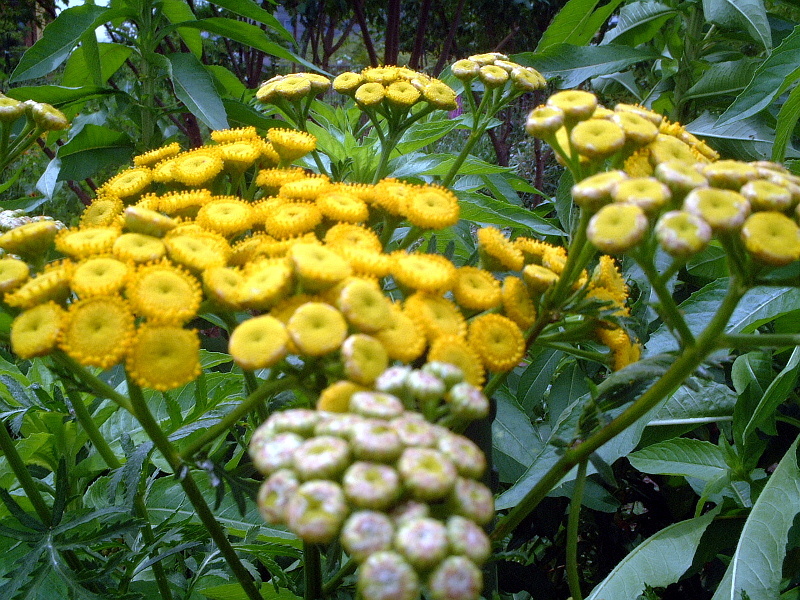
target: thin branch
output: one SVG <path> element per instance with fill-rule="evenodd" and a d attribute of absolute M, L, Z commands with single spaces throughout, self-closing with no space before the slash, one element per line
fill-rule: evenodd
<path fill-rule="evenodd" d="M 373 67 L 377 67 L 379 63 L 368 27 L 364 11 L 364 0 L 353 0 L 353 7 L 359 27 L 363 41 L 369 57 L 371 66 Z"/>

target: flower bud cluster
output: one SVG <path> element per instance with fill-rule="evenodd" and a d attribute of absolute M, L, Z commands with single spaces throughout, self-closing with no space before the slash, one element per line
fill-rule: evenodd
<path fill-rule="evenodd" d="M 403 108 L 408 108 L 421 101 L 426 102 L 431 108 L 449 110 L 457 108 L 455 91 L 444 83 L 429 76 L 406 67 L 388 66 L 366 68 L 359 73 L 345 72 L 336 77 L 333 82 L 333 88 L 339 93 L 353 97 L 361 107 L 381 106 Z"/>
<path fill-rule="evenodd" d="M 281 100 L 298 101 L 309 96 L 315 96 L 325 93 L 330 87 L 330 80 L 325 76 L 314 73 L 293 73 L 286 75 L 277 75 L 262 84 L 256 94 L 256 98 L 263 103 L 275 103 Z"/>
<path fill-rule="evenodd" d="M 491 52 L 471 56 L 457 61 L 450 67 L 454 76 L 465 82 L 480 81 L 486 89 L 498 88 L 510 83 L 513 89 L 520 92 L 530 92 L 542 89 L 546 86 L 546 80 L 536 69 L 524 66 L 509 60 L 509 56 L 496 52 Z"/>
<path fill-rule="evenodd" d="M 353 395 L 350 414 L 297 409 L 274 414 L 254 432 L 249 449 L 256 468 L 267 476 L 258 493 L 258 506 L 267 523 L 284 525 L 308 543 L 329 543 L 338 539 L 348 554 L 359 564 L 358 589 L 365 600 L 414 600 L 424 588 L 431 598 L 468 600 L 479 597 L 482 586 L 481 566 L 491 554 L 490 540 L 482 528 L 495 516 L 492 492 L 478 481 L 486 469 L 486 459 L 478 447 L 468 439 L 425 420 L 419 413 L 407 411 L 398 397 L 385 392 L 361 392 Z"/>

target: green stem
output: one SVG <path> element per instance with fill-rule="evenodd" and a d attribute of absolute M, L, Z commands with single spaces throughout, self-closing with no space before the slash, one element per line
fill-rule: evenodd
<path fill-rule="evenodd" d="M 169 465 L 178 479 L 187 497 L 193 506 L 200 520 L 207 530 L 248 598 L 252 600 L 264 600 L 248 570 L 244 567 L 227 537 L 226 533 L 214 516 L 192 476 L 191 472 L 183 463 L 179 455 L 153 416 L 138 385 L 126 374 L 133 414 Z"/>
<path fill-rule="evenodd" d="M 740 350 L 747 350 L 768 347 L 773 347 L 777 348 L 786 347 L 791 347 L 800 345 L 800 334 L 722 334 L 717 343 L 717 348 L 734 348 Z"/>
<path fill-rule="evenodd" d="M 571 345 L 557 342 L 550 342 L 543 340 L 540 336 L 539 341 L 540 345 L 569 354 L 578 358 L 589 360 L 603 364 L 608 364 L 609 360 L 609 354 L 581 349 Z"/>
<path fill-rule="evenodd" d="M 215 425 L 207 429 L 183 450 L 181 457 L 185 459 L 189 459 L 204 447 L 229 430 L 238 420 L 247 414 L 259 403 L 268 397 L 291 387 L 297 383 L 294 377 L 285 377 L 277 380 L 262 382 L 259 387 L 228 413 Z"/>
<path fill-rule="evenodd" d="M 342 566 L 332 578 L 323 585 L 322 590 L 322 597 L 327 597 L 341 585 L 345 578 L 352 574 L 356 571 L 358 564 L 350 557 L 347 562 Z"/>
<path fill-rule="evenodd" d="M 21 154 L 31 146 L 35 141 L 45 130 L 42 127 L 30 128 L 26 127 L 22 133 L 17 137 L 0 165 L 0 170 L 15 160 Z"/>
<path fill-rule="evenodd" d="M 318 545 L 305 542 L 303 543 L 304 565 L 304 581 L 305 585 L 304 600 L 319 600 L 323 597 L 323 593 L 320 550 Z"/>
<path fill-rule="evenodd" d="M 440 184 L 444 187 L 449 187 L 452 183 L 455 177 L 468 156 L 471 150 L 480 138 L 484 132 L 483 130 L 476 125 L 453 163 Z"/>
<path fill-rule="evenodd" d="M 583 600 L 580 584 L 580 576 L 578 571 L 577 556 L 578 534 L 581 506 L 585 487 L 588 461 L 584 460 L 579 465 L 575 485 L 571 499 L 567 533 L 566 560 L 566 572 L 570 593 L 573 600 Z"/>
<path fill-rule="evenodd" d="M 18 452 L 4 422 L 0 422 L 0 448 L 5 456 L 9 466 L 16 477 L 40 519 L 45 525 L 50 526 L 52 523 L 52 516 L 49 508 L 40 493 L 24 462 Z"/>
<path fill-rule="evenodd" d="M 591 215 L 586 210 L 581 210 L 578 225 L 569 245 L 567 261 L 557 283 L 549 294 L 545 301 L 549 308 L 560 306 L 571 289 L 576 277 L 586 265 L 595 253 L 594 247 L 588 242 L 586 231 Z"/>
<path fill-rule="evenodd" d="M 82 366 L 73 359 L 62 352 L 55 352 L 50 356 L 63 367 L 75 374 L 77 378 L 87 385 L 92 392 L 99 397 L 109 399 L 130 412 L 133 412 L 130 400 L 90 373 Z"/>
<path fill-rule="evenodd" d="M 663 399 L 673 393 L 716 347 L 717 339 L 724 329 L 739 301 L 746 291 L 738 278 L 732 278 L 726 295 L 716 313 L 709 324 L 697 339 L 696 345 L 680 354 L 661 378 L 656 381 L 645 393 L 618 416 L 583 442 L 567 451 L 539 480 L 520 502 L 504 517 L 498 523 L 492 534 L 493 540 L 500 540 L 510 534 L 514 529 L 538 504 L 577 464 L 588 459 L 591 454 L 639 420 Z"/>

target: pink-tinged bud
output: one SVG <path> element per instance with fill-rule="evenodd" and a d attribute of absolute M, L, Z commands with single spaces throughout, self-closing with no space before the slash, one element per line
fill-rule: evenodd
<path fill-rule="evenodd" d="M 490 490 L 484 485 L 479 482 L 469 479 L 458 477 L 449 499 L 449 504 L 452 513 L 460 515 L 472 520 L 481 525 L 487 525 L 494 516 L 494 499 Z"/>
<path fill-rule="evenodd" d="M 479 566 L 485 563 L 491 554 L 491 543 L 488 536 L 481 527 L 465 517 L 455 515 L 448 518 L 447 523 L 447 532 L 451 553 L 458 555 L 463 555 Z"/>
<path fill-rule="evenodd" d="M 290 432 L 280 433 L 270 438 L 255 435 L 259 433 L 258 429 L 250 443 L 250 452 L 254 465 L 261 473 L 270 474 L 279 469 L 291 467 L 295 451 L 303 444 L 304 440 L 301 436 Z"/>
<path fill-rule="evenodd" d="M 467 558 L 460 556 L 451 556 L 444 560 L 431 574 L 428 584 L 431 600 L 477 600 L 480 596 L 483 585 L 482 573 L 478 567 Z"/>
<path fill-rule="evenodd" d="M 431 447 L 435 445 L 437 440 L 434 427 L 429 423 L 423 419 L 412 416 L 417 413 L 406 413 L 405 415 L 391 421 L 391 426 L 396 432 L 404 446 L 409 447 Z"/>
<path fill-rule="evenodd" d="M 354 425 L 352 429 L 351 446 L 353 453 L 357 459 L 380 462 L 390 462 L 395 460 L 403 450 L 403 446 L 397 433 L 385 421 L 371 420 Z"/>
<path fill-rule="evenodd" d="M 269 417 L 263 426 L 268 424 L 276 432 L 292 432 L 305 437 L 312 435 L 315 426 L 321 418 L 321 413 L 314 410 L 306 409 L 290 409 L 275 413 Z"/>
<path fill-rule="evenodd" d="M 360 567 L 357 585 L 357 589 L 364 600 L 415 600 L 420 594 L 418 576 L 412 567 L 397 552 L 385 551 L 372 554 Z"/>
<path fill-rule="evenodd" d="M 447 496 L 453 488 L 457 474 L 455 466 L 440 451 L 424 448 L 407 448 L 399 459 L 397 467 L 403 479 L 403 483 L 412 496 L 416 499 L 424 501 L 433 501 L 441 499 Z"/>
<path fill-rule="evenodd" d="M 402 397 L 406 391 L 406 380 L 408 376 L 412 371 L 411 367 L 403 366 L 395 366 L 387 369 L 376 379 L 374 386 L 377 391 L 391 394 Z"/>
<path fill-rule="evenodd" d="M 439 361 L 432 361 L 427 363 L 422 367 L 422 371 L 429 373 L 437 377 L 444 382 L 447 389 L 458 383 L 464 382 L 464 374 L 462 370 L 456 366 L 452 364 Z"/>
<path fill-rule="evenodd" d="M 430 516 L 430 508 L 428 504 L 412 500 L 407 500 L 394 508 L 389 515 L 394 523 L 398 527 L 407 522 L 413 520 Z"/>
<path fill-rule="evenodd" d="M 350 448 L 348 443 L 339 437 L 327 436 L 319 436 L 305 441 L 294 453 L 294 466 L 297 473 L 303 480 L 320 479 L 337 479 L 350 463 Z"/>
<path fill-rule="evenodd" d="M 295 473 L 288 469 L 282 469 L 272 474 L 260 487 L 258 495 L 257 502 L 260 513 L 266 522 L 270 524 L 286 524 L 286 507 L 290 498 L 299 488 L 300 483 Z"/>
<path fill-rule="evenodd" d="M 342 483 L 346 497 L 350 502 L 360 508 L 378 510 L 387 510 L 397 499 L 401 494 L 400 477 L 396 470 L 389 466 L 384 464 L 365 462 L 356 462 L 349 467 L 343 476 Z"/>
<path fill-rule="evenodd" d="M 408 376 L 406 384 L 409 391 L 415 399 L 422 403 L 424 403 L 440 399 L 444 394 L 446 390 L 445 383 L 432 374 L 419 370 L 415 370 Z"/>
<path fill-rule="evenodd" d="M 342 545 L 347 553 L 356 561 L 360 563 L 364 562 L 369 556 L 378 552 L 390 550 L 395 531 L 392 521 L 384 513 L 368 510 L 363 510 L 353 513 L 344 523 L 340 537 Z"/>
<path fill-rule="evenodd" d="M 357 392 L 352 395 L 350 402 L 350 411 L 367 418 L 384 419 L 391 419 L 399 416 L 404 412 L 404 407 L 401 401 L 395 396 L 387 393 L 377 392 Z"/>
<path fill-rule="evenodd" d="M 451 433 L 439 437 L 438 448 L 455 466 L 459 474 L 463 477 L 477 479 L 482 476 L 486 468 L 486 459 L 484 454 L 477 445 L 466 437 Z"/>
<path fill-rule="evenodd" d="M 409 521 L 398 528 L 394 541 L 394 546 L 408 561 L 414 567 L 419 570 L 428 570 L 443 560 L 448 555 L 448 541 L 446 528 L 440 521 L 430 518 L 422 518 Z"/>
<path fill-rule="evenodd" d="M 457 418 L 468 421 L 476 420 L 486 417 L 489 413 L 489 404 L 488 400 L 481 390 L 474 386 L 466 382 L 456 384 L 452 387 L 447 395 L 446 399 L 452 414 Z"/>
<path fill-rule="evenodd" d="M 329 543 L 335 539 L 348 512 L 345 496 L 339 485 L 330 481 L 317 480 L 303 483 L 291 497 L 286 506 L 287 525 L 299 537 L 309 543 Z"/>
<path fill-rule="evenodd" d="M 364 422 L 364 418 L 360 416 L 349 413 L 328 413 L 319 421 L 314 430 L 314 435 L 321 436 L 334 436 L 346 439 L 350 439 L 352 428 L 356 423 Z"/>

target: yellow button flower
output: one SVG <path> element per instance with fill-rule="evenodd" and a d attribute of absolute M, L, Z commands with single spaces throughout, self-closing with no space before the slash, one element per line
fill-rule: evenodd
<path fill-rule="evenodd" d="M 84 366 L 94 366 L 107 369 L 118 363 L 123 357 L 131 341 L 134 331 L 134 317 L 127 303 L 118 296 L 96 296 L 71 304 L 68 313 L 67 322 L 62 331 L 59 343 L 64 352 Z"/>
<path fill-rule="evenodd" d="M 683 208 L 688 211 L 701 217 L 709 224 L 714 231 L 730 231 L 739 230 L 750 212 L 750 203 L 740 194 L 731 190 L 711 188 L 696 188 L 685 197 Z"/>
<path fill-rule="evenodd" d="M 489 313 L 477 317 L 470 322 L 468 340 L 470 345 L 477 353 L 488 370 L 495 372 L 506 372 L 515 367 L 523 357 L 525 349 L 525 339 L 516 323 L 507 317 L 493 313 Z"/>
<path fill-rule="evenodd" d="M 782 213 L 773 211 L 765 211 L 752 214 L 743 224 L 741 234 L 746 250 L 758 261 L 775 266 L 781 266 L 789 264 L 800 258 L 800 229 L 794 221 Z"/>
<path fill-rule="evenodd" d="M 140 386 L 165 391 L 179 387 L 196 379 L 201 371 L 199 356 L 200 342 L 197 332 L 176 326 L 164 325 L 144 325 L 139 327 L 137 334 L 128 352 L 126 360 L 126 370 L 134 381 Z"/>
<path fill-rule="evenodd" d="M 11 324 L 10 338 L 12 349 L 17 356 L 24 359 L 47 355 L 55 349 L 64 321 L 64 311 L 55 302 L 48 302 L 34 307 L 19 314 Z"/>
<path fill-rule="evenodd" d="M 712 231 L 707 222 L 699 216 L 686 211 L 670 211 L 661 216 L 655 227 L 655 233 L 659 243 L 666 252 L 673 256 L 684 257 L 691 256 L 703 250 L 711 239 Z"/>
<path fill-rule="evenodd" d="M 623 252 L 637 245 L 643 238 L 648 228 L 648 220 L 643 210 L 636 205 L 615 203 L 604 206 L 591 218 L 587 230 L 587 237 L 600 251 L 609 254 L 615 254 Z"/>
<path fill-rule="evenodd" d="M 296 309 L 288 321 L 287 328 L 292 340 L 302 354 L 313 356 L 322 356 L 339 349 L 347 334 L 347 324 L 343 315 L 335 308 L 327 304 L 319 302 L 307 302 Z"/>
<path fill-rule="evenodd" d="M 231 335 L 229 342 L 229 351 L 235 363 L 245 370 L 253 370 L 270 367 L 284 358 L 288 350 L 289 335 L 284 324 L 270 315 L 263 315 L 258 317 L 251 318 L 238 325 Z"/>

